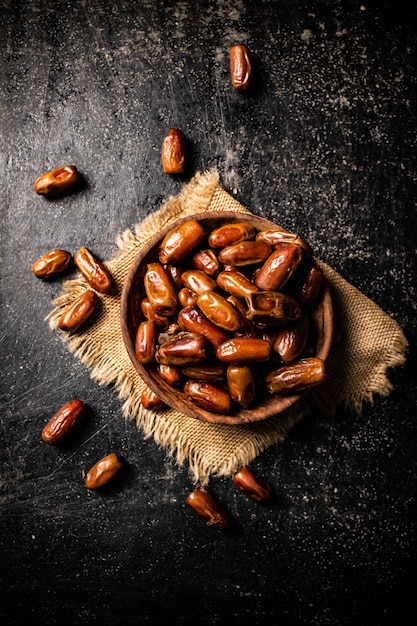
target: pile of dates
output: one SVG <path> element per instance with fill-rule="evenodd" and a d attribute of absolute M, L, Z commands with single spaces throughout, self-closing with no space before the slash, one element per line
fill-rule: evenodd
<path fill-rule="evenodd" d="M 313 320 L 313 311 L 322 294 L 324 278 L 309 245 L 297 234 L 282 230 L 258 230 L 248 221 L 224 223 L 210 232 L 206 232 L 201 223 L 191 218 L 174 227 L 162 240 L 157 261 L 148 263 L 144 277 L 144 296 L 140 303 L 142 317 L 136 332 L 135 351 L 138 361 L 145 365 L 154 364 L 161 378 L 171 386 L 181 389 L 187 398 L 201 408 L 213 413 L 224 414 L 254 406 L 261 394 L 292 394 L 320 384 L 325 378 L 324 362 L 315 356 L 316 329 Z M 147 408 L 157 408 L 164 403 L 148 388 L 141 402 Z"/>

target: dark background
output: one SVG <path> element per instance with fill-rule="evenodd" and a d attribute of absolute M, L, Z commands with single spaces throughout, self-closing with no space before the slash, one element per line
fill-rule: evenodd
<path fill-rule="evenodd" d="M 415 1 L 289 0 L 150 1 L 108 0 L 3 0 L 0 19 L 1 65 L 1 329 L 0 516 L 1 624 L 117 624 L 356 625 L 409 624 L 415 613 L 416 573 L 416 204 L 416 32 Z M 153 211 L 195 173 L 217 167 L 222 185 L 249 209 L 303 235 L 325 261 L 397 319 L 411 344 L 407 365 L 392 372 L 393 393 L 366 406 L 360 418 L 341 412 L 331 422 L 313 416 L 295 427 L 284 444 L 271 447 L 251 464 L 273 485 L 274 499 L 262 506 L 235 491 L 229 478 L 213 478 L 210 488 L 226 504 L 236 524 L 229 533 L 209 530 L 184 502 L 192 486 L 187 467 L 180 467 L 122 416 L 116 392 L 90 381 L 88 370 L 73 357 L 44 320 L 61 288 L 61 279 L 44 283 L 31 274 L 31 264 L 46 251 L 59 246 L 73 252 L 85 244 L 104 260 L 114 255 L 116 235 Z M 55 448 L 41 442 L 41 428 L 62 404 L 74 396 L 89 404 L 89 419 L 78 435 L 66 444 Z M 43 171 L 66 164 L 75 164 L 86 180 L 83 190 L 51 201 L 33 193 L 33 182 Z M 163 174 L 160 161 L 160 143 L 170 126 L 181 127 L 189 142 L 189 172 L 180 179 Z M 87 493 L 81 476 L 98 458 L 115 450 L 126 460 L 126 472 L 103 492 Z M 229 45 L 246 42 L 254 57 L 254 91 L 246 97 L 232 90 L 229 79 Z"/>

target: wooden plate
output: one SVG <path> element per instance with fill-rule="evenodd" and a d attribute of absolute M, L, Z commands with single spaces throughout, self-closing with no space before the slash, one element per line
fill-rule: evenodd
<path fill-rule="evenodd" d="M 135 368 L 144 381 L 168 406 L 196 419 L 208 422 L 226 424 L 244 424 L 264 420 L 277 414 L 291 406 L 300 399 L 302 393 L 285 396 L 273 395 L 266 393 L 260 397 L 258 402 L 250 409 L 239 409 L 226 415 L 212 413 L 197 406 L 187 398 L 180 388 L 173 388 L 160 378 L 155 365 L 143 365 L 136 359 L 134 346 L 136 331 L 141 319 L 140 303 L 145 294 L 143 280 L 148 263 L 158 261 L 159 246 L 164 236 L 175 227 L 186 220 L 195 219 L 209 232 L 225 223 L 246 221 L 252 223 L 257 230 L 280 229 L 277 225 L 263 218 L 249 214 L 224 211 L 213 213 L 202 213 L 182 218 L 167 226 L 155 235 L 140 251 L 130 267 L 123 287 L 121 301 L 121 324 L 123 339 L 129 356 Z M 313 316 L 316 328 L 316 338 L 315 355 L 325 361 L 328 356 L 332 342 L 333 328 L 333 311 L 329 287 L 325 284 L 322 297 L 314 309 Z"/>

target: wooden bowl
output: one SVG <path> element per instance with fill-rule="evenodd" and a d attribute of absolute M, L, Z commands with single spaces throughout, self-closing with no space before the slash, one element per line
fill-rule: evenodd
<path fill-rule="evenodd" d="M 144 365 L 137 360 L 135 353 L 135 337 L 138 325 L 142 321 L 140 303 L 145 295 L 143 280 L 148 263 L 157 262 L 160 243 L 169 231 L 186 220 L 196 219 L 208 233 L 226 222 L 239 222 L 243 221 L 252 223 L 257 230 L 280 229 L 277 225 L 263 218 L 250 214 L 225 211 L 212 213 L 201 213 L 179 219 L 164 228 L 153 237 L 140 251 L 130 267 L 122 290 L 121 305 L 121 324 L 123 339 L 129 356 L 135 368 L 144 381 L 169 407 L 189 416 L 207 422 L 226 424 L 245 424 L 267 419 L 283 411 L 298 401 L 303 394 L 299 393 L 286 396 L 274 395 L 266 393 L 260 397 L 256 404 L 249 409 L 237 409 L 226 415 L 212 413 L 197 406 L 187 398 L 180 388 L 173 388 L 160 377 L 154 364 Z M 315 307 L 314 314 L 316 329 L 316 338 L 315 355 L 325 361 L 328 356 L 332 342 L 333 320 L 332 302 L 328 286 L 325 284 L 322 297 Z"/>

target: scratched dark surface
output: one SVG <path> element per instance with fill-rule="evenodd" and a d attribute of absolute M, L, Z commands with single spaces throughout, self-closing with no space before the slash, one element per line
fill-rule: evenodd
<path fill-rule="evenodd" d="M 1 326 L 0 517 L 1 623 L 6 625 L 47 624 L 208 624 L 356 625 L 409 624 L 415 611 L 416 571 L 416 229 L 416 21 L 413 1 L 367 1 L 231 0 L 178 2 L 111 0 L 2 0 L 0 29 L 1 63 Z M 272 483 L 275 498 L 265 506 L 247 501 L 226 478 L 214 478 L 210 488 L 224 502 L 236 523 L 229 533 L 209 530 L 184 502 L 193 485 L 187 472 L 122 417 L 120 401 L 112 388 L 99 387 L 43 320 L 61 287 L 61 278 L 45 284 L 29 271 L 34 260 L 54 246 L 74 251 L 85 244 L 104 260 L 114 255 L 116 235 L 153 211 L 196 172 L 215 167 L 219 170 L 222 185 L 248 208 L 306 236 L 319 255 L 399 321 L 411 345 L 407 365 L 391 373 L 394 393 L 365 407 L 361 418 L 340 412 L 332 422 L 315 416 L 296 426 L 284 444 L 267 449 L 251 466 Z M 86 401 L 90 417 L 77 436 L 61 447 L 49 447 L 39 439 L 43 424 L 72 396 Z M 34 194 L 33 181 L 44 171 L 67 163 L 76 165 L 86 180 L 83 190 L 51 201 Z M 190 142 L 189 172 L 181 181 L 163 174 L 160 162 L 160 142 L 170 126 L 180 126 Z M 126 460 L 126 473 L 104 492 L 87 493 L 81 476 L 99 457 L 116 450 Z M 229 81 L 228 49 L 235 42 L 248 43 L 254 58 L 254 90 L 247 98 L 233 91 Z"/>

